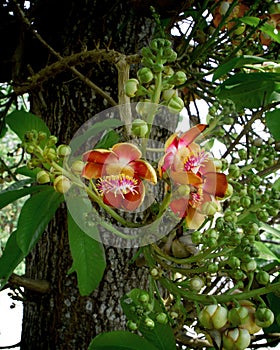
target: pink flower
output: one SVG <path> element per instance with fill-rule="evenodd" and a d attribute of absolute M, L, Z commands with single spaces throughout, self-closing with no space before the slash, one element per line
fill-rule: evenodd
<path fill-rule="evenodd" d="M 138 208 L 141 204 L 144 198 L 145 192 L 145 188 L 142 180 L 146 180 L 156 185 L 157 180 L 156 173 L 153 167 L 147 161 L 140 159 L 142 155 L 141 151 L 134 145 L 129 143 L 120 143 L 113 146 L 111 150 L 101 149 L 97 149 L 87 152 L 83 155 L 83 159 L 86 163 L 82 172 L 82 176 L 87 179 L 96 179 L 96 187 L 102 197 L 105 204 L 117 208 L 132 211 Z"/>
<path fill-rule="evenodd" d="M 170 205 L 172 211 L 181 217 L 185 217 L 189 228 L 197 228 L 202 224 L 207 214 L 204 209 L 206 202 L 211 202 L 215 207 L 217 204 L 217 198 L 223 198 L 226 192 L 227 186 L 227 180 L 225 175 L 216 171 L 215 165 L 210 153 L 202 149 L 198 144 L 193 141 L 204 131 L 207 125 L 199 124 L 181 135 L 173 134 L 167 141 L 165 145 L 165 154 L 159 162 L 159 174 L 163 177 L 169 177 L 172 181 L 173 187 L 175 188 L 173 198 Z M 186 188 L 185 194 L 182 189 Z"/>

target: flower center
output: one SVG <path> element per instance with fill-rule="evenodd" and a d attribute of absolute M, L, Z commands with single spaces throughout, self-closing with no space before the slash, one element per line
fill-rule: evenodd
<path fill-rule="evenodd" d="M 200 188 L 195 192 L 191 192 L 190 195 L 189 203 L 193 208 L 197 208 L 201 201 L 203 196 L 203 192 L 202 188 Z"/>
<path fill-rule="evenodd" d="M 201 151 L 196 155 L 192 155 L 189 157 L 185 159 L 184 165 L 184 169 L 187 171 L 192 171 L 195 173 L 197 172 L 199 168 L 202 164 L 208 157 L 208 155 L 205 151 Z"/>
<path fill-rule="evenodd" d="M 119 174 L 121 175 L 112 175 L 103 177 L 98 179 L 97 182 L 96 186 L 101 195 L 111 192 L 112 192 L 116 195 L 120 195 L 122 196 L 130 192 L 133 194 L 138 193 L 137 189 L 136 191 L 137 184 L 138 186 L 138 181 L 132 177 L 124 174 Z"/>

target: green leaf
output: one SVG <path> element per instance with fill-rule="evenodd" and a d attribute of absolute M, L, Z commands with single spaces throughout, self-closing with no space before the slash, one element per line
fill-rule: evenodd
<path fill-rule="evenodd" d="M 232 58 L 232 59 L 218 66 L 213 75 L 213 77 L 212 81 L 214 81 L 218 79 L 222 76 L 228 73 L 232 70 L 236 68 L 240 68 L 245 66 L 248 65 L 259 63 L 264 63 L 262 62 L 268 61 L 267 60 L 261 57 L 252 56 L 248 55 L 240 55 L 242 56 Z"/>
<path fill-rule="evenodd" d="M 273 324 L 269 327 L 263 329 L 264 333 L 279 333 L 280 331 L 280 298 L 278 294 L 277 295 L 273 293 L 268 293 L 266 296 L 266 297 L 268 301 L 268 305 L 271 310 L 274 314 L 275 319 Z M 279 276 L 273 280 L 272 284 L 279 282 L 280 279 Z"/>
<path fill-rule="evenodd" d="M 55 191 L 52 186 L 48 186 L 45 190 L 36 193 L 27 200 L 23 206 L 19 217 L 17 229 L 17 243 L 24 255 L 27 255 L 31 250 L 35 244 L 36 244 L 47 225 L 54 215 L 61 202 L 63 201 L 63 196 Z"/>
<path fill-rule="evenodd" d="M 268 23 L 263 23 L 265 24 L 261 25 L 259 29 L 264 33 L 268 35 L 275 41 L 279 43 L 280 43 L 280 33 L 279 31 L 275 32 L 275 28 L 271 25 Z M 241 18 L 240 17 L 240 21 L 248 25 L 255 27 L 259 26 L 261 19 L 257 17 L 254 17 L 246 16 Z"/>
<path fill-rule="evenodd" d="M 131 333 L 126 331 L 115 331 L 113 332 L 103 333 L 95 337 L 91 342 L 87 350 L 160 350 L 152 344 L 143 338 L 136 334 Z M 165 349 L 171 350 L 167 346 Z"/>
<path fill-rule="evenodd" d="M 141 307 L 142 309 L 143 305 L 139 299 L 139 296 L 144 292 L 140 289 L 136 288 L 123 296 L 121 300 L 121 305 L 127 318 L 133 321 L 138 324 L 139 323 L 138 329 L 144 337 L 147 340 L 152 343 L 160 350 L 176 350 L 176 344 L 174 336 L 172 329 L 169 324 L 161 324 L 156 321 L 156 315 L 161 312 L 164 312 L 159 302 L 154 298 L 154 305 L 153 309 L 149 314 L 149 318 L 153 319 L 155 324 L 154 328 L 148 328 L 145 324 L 145 317 L 140 319 L 136 312 L 134 310 Z"/>
<path fill-rule="evenodd" d="M 274 183 L 272 187 L 275 189 L 275 190 L 280 191 L 280 176 Z"/>
<path fill-rule="evenodd" d="M 266 124 L 271 134 L 276 141 L 279 141 L 280 139 L 280 126 L 279 128 L 280 122 L 280 109 L 276 109 L 272 111 L 270 111 L 265 113 L 265 118 Z"/>
<path fill-rule="evenodd" d="M 119 142 L 120 140 L 120 136 L 115 130 L 111 130 L 107 132 L 95 146 L 95 148 L 109 149 L 110 148 L 115 144 Z"/>
<path fill-rule="evenodd" d="M 259 253 L 258 258 L 266 260 L 275 260 L 279 262 L 280 262 L 280 259 L 271 251 L 267 245 L 259 241 L 256 241 L 254 244 L 257 249 L 258 249 Z"/>
<path fill-rule="evenodd" d="M 280 230 L 277 229 L 263 222 L 260 222 L 260 227 L 264 229 L 267 233 L 269 233 L 273 235 L 279 239 L 280 239 Z"/>
<path fill-rule="evenodd" d="M 38 172 L 42 170 L 42 169 L 38 167 L 33 169 L 29 169 L 27 166 L 24 166 L 17 168 L 15 172 L 17 173 L 16 174 L 24 175 L 24 176 L 32 178 L 34 181 L 36 178 L 36 176 Z"/>
<path fill-rule="evenodd" d="M 24 258 L 25 257 L 22 251 L 18 246 L 16 238 L 18 232 L 14 231 L 10 236 L 7 242 L 4 250 L 0 258 L 0 290 L 6 284 L 10 276 L 15 269 L 18 265 Z"/>
<path fill-rule="evenodd" d="M 50 133 L 50 132 L 48 128 L 42 119 L 35 115 L 31 113 L 27 112 L 23 110 L 16 110 L 11 113 L 5 117 L 6 122 L 9 126 L 19 137 L 22 141 L 24 138 L 24 136 L 27 131 L 35 130 L 45 132 L 49 137 Z"/>
<path fill-rule="evenodd" d="M 269 72 L 265 73 L 261 73 L 238 73 L 224 81 L 216 90 L 217 97 L 220 99 L 231 99 L 235 104 L 237 110 L 241 110 L 243 108 L 258 108 L 272 102 L 276 97 L 276 93 L 280 91 L 280 73 L 271 73 Z"/>
<path fill-rule="evenodd" d="M 80 135 L 73 138 L 70 144 L 70 146 L 72 150 L 76 150 L 81 146 L 87 141 L 94 137 L 105 130 L 107 130 L 111 128 L 116 128 L 123 125 L 123 122 L 117 119 L 107 119 L 101 122 L 98 122 L 92 125 Z M 96 145 L 92 145 L 93 148 Z"/>
<path fill-rule="evenodd" d="M 16 189 L 9 188 L 1 192 L 0 193 L 0 209 L 4 208 L 7 205 L 17 200 L 18 199 L 30 194 L 46 190 L 48 186 L 44 186 L 40 185 L 42 186 L 32 186 Z M 11 187 L 14 186 L 13 184 Z"/>
<path fill-rule="evenodd" d="M 106 267 L 106 263 L 103 245 L 91 237 L 83 231 L 80 228 L 73 219 L 68 211 L 68 230 L 70 249 L 73 260 L 73 264 L 69 272 L 71 273 L 75 271 L 77 275 L 79 291 L 82 296 L 88 295 L 96 289 L 101 281 Z M 98 231 L 97 226 L 93 226 L 92 230 Z M 98 235 L 98 232 L 94 233 Z"/>

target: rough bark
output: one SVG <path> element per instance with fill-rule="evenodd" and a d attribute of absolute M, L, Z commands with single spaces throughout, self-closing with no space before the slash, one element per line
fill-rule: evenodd
<path fill-rule="evenodd" d="M 78 292 L 75 274 L 68 275 L 68 270 L 72 265 L 67 238 L 65 207 L 58 210 L 55 218 L 49 226 L 39 243 L 26 260 L 26 277 L 49 280 L 51 287 L 50 293 L 41 295 L 26 290 L 25 298 L 21 350 L 44 349 L 86 349 L 91 339 L 97 334 L 104 331 L 120 329 L 125 326 L 125 319 L 120 306 L 120 297 L 129 290 L 135 287 L 146 287 L 148 271 L 127 263 L 136 251 L 106 246 L 107 267 L 104 277 L 98 289 L 90 297 L 81 297 Z M 59 53 L 68 55 L 72 52 L 79 51 L 85 43 L 90 49 L 99 44 L 101 48 L 108 46 L 126 54 L 137 52 L 144 41 L 150 37 L 152 27 L 151 20 L 146 18 L 140 18 L 126 5 L 126 1 L 72 1 L 52 2 L 38 1 L 35 10 L 36 16 L 35 24 L 43 38 Z M 68 142 L 81 124 L 108 106 L 107 102 L 82 82 L 66 70 L 66 71 L 43 85 L 32 93 L 30 97 L 33 112 L 41 116 L 47 123 L 53 133 L 59 137 L 60 142 Z M 117 101 L 117 69 L 107 63 L 95 64 L 91 66 L 85 64 L 82 71 Z M 42 55 L 41 61 L 36 63 L 36 67 L 43 68 L 47 57 Z M 55 60 L 50 55 L 50 62 Z"/>

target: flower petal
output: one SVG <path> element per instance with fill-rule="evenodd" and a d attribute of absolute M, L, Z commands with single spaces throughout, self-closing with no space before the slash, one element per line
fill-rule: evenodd
<path fill-rule="evenodd" d="M 100 177 L 104 171 L 104 166 L 103 164 L 87 163 L 83 169 L 82 173 L 82 177 L 86 178 L 87 179 L 92 179 L 92 178 L 96 179 Z"/>
<path fill-rule="evenodd" d="M 149 181 L 156 185 L 157 181 L 157 176 L 155 171 L 151 164 L 144 160 L 138 160 L 130 162 L 129 166 L 131 166 L 134 170 L 135 175 L 136 175 L 141 178 Z"/>
<path fill-rule="evenodd" d="M 186 146 L 193 142 L 208 126 L 209 125 L 203 124 L 199 124 L 197 125 L 196 125 L 180 136 L 181 140 L 182 138 L 184 142 L 185 142 Z"/>
<path fill-rule="evenodd" d="M 87 152 L 83 154 L 83 161 L 95 163 L 104 164 L 107 160 L 109 156 L 110 158 L 110 162 L 115 161 L 117 160 L 117 156 L 111 150 L 103 149 L 93 149 L 95 150 L 87 151 Z"/>
<path fill-rule="evenodd" d="M 170 202 L 170 207 L 173 212 L 181 218 L 185 217 L 187 212 L 188 202 L 188 198 L 178 198 L 180 199 L 175 199 Z"/>
<path fill-rule="evenodd" d="M 123 196 L 120 194 L 112 192 L 105 192 L 103 196 L 103 202 L 109 206 L 119 209 L 122 207 Z"/>
<path fill-rule="evenodd" d="M 205 180 L 203 186 L 203 191 L 204 191 L 217 197 L 222 198 L 224 197 L 228 186 L 226 175 L 222 173 L 210 172 L 205 174 Z"/>
<path fill-rule="evenodd" d="M 188 209 L 187 215 L 185 220 L 186 220 L 187 227 L 190 229 L 197 229 L 202 225 L 205 220 L 205 215 L 200 213 L 199 211 L 194 208 L 190 207 Z"/>
<path fill-rule="evenodd" d="M 130 143 L 117 143 L 119 144 L 115 144 L 112 148 L 112 151 L 118 156 L 119 160 L 122 164 L 127 164 L 131 162 L 131 161 L 138 160 L 142 155 L 141 151 L 138 148 L 138 147 Z"/>
<path fill-rule="evenodd" d="M 133 211 L 137 209 L 142 203 L 145 195 L 145 188 L 142 182 L 140 181 L 138 186 L 135 188 L 137 192 L 128 192 L 128 193 L 124 195 L 124 198 L 122 202 L 122 208 L 127 210 L 129 211 Z"/>
<path fill-rule="evenodd" d="M 188 185 L 192 185 L 197 186 L 202 183 L 202 178 L 192 172 L 180 171 L 171 171 L 170 176 L 174 182 L 175 181 L 177 184 Z"/>

